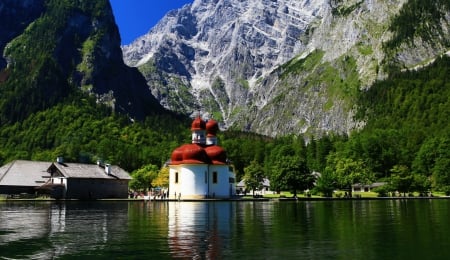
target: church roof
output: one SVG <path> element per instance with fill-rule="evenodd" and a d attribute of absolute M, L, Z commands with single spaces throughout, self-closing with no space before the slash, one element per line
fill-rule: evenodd
<path fill-rule="evenodd" d="M 170 165 L 189 164 L 227 164 L 227 158 L 225 150 L 221 147 L 215 144 L 197 143 L 193 143 L 189 144 L 185 144 L 177 148 L 172 152 Z M 199 117 L 198 117 L 193 120 L 191 127 L 191 131 L 205 130 L 210 138 L 216 135 L 219 129 L 218 124 L 215 120 L 211 119 L 206 122 Z"/>
<path fill-rule="evenodd" d="M 194 119 L 192 123 L 191 128 L 192 131 L 201 130 L 205 130 L 206 128 L 206 123 L 205 121 L 200 118 L 202 117 L 198 117 Z"/>
<path fill-rule="evenodd" d="M 219 127 L 217 121 L 213 120 L 215 119 L 211 119 L 207 121 L 206 126 L 207 135 L 210 136 L 215 136 L 219 130 Z"/>

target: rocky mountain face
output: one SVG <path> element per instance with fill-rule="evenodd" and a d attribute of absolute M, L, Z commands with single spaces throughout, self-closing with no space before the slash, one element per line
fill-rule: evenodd
<path fill-rule="evenodd" d="M 450 47 L 450 4 L 445 0 L 426 2 L 417 0 L 266 0 L 196 0 L 191 4 L 169 13 L 148 33 L 127 46 L 122 46 L 125 63 L 138 68 L 145 77 L 154 96 L 168 109 L 189 113 L 201 109 L 222 122 L 221 127 L 250 131 L 272 136 L 294 133 L 304 133 L 318 135 L 329 132 L 346 133 L 365 124 L 352 118 L 356 110 L 355 98 L 377 80 L 385 78 L 392 69 L 412 69 L 425 65 L 436 57 L 447 52 Z"/>
<path fill-rule="evenodd" d="M 11 123 L 24 119 L 31 113 L 49 108 L 58 103 L 82 93 L 95 97 L 98 103 L 108 104 L 115 111 L 123 113 L 132 118 L 143 118 L 147 115 L 163 111 L 159 103 L 151 94 L 145 80 L 137 69 L 126 66 L 123 61 L 120 45 L 120 37 L 108 0 L 90 1 L 28 0 L 21 1 L 6 0 L 0 2 L 0 49 L 2 54 L 0 58 L 0 124 Z"/>

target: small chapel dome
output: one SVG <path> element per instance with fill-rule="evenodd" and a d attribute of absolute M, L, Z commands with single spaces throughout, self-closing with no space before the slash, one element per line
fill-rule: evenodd
<path fill-rule="evenodd" d="M 213 120 L 215 119 L 211 119 L 206 123 L 206 127 L 207 135 L 210 136 L 215 136 L 219 130 L 219 127 L 217 121 Z"/>
<path fill-rule="evenodd" d="M 192 131 L 201 130 L 205 130 L 206 128 L 206 122 L 199 117 L 198 117 L 194 119 L 192 123 L 191 128 Z"/>

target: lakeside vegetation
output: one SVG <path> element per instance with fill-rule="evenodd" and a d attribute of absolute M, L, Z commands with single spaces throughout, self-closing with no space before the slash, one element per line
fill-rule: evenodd
<path fill-rule="evenodd" d="M 360 93 L 358 117 L 367 121 L 366 127 L 347 136 L 333 135 L 319 137 L 295 135 L 273 138 L 245 132 L 227 131 L 219 134 L 220 145 L 225 148 L 234 167 L 238 180 L 247 179 L 249 187 L 258 188 L 263 177 L 269 178 L 273 190 L 297 192 L 308 189 L 325 196 L 331 196 L 333 190 L 350 188 L 353 183 L 369 184 L 378 181 L 389 183 L 380 194 L 396 190 L 401 193 L 439 191 L 450 194 L 450 127 L 448 123 L 450 116 L 450 83 L 446 80 L 450 74 L 450 58 L 443 57 L 427 68 L 419 71 L 394 73 L 389 79 L 377 83 L 367 91 Z M 149 188 L 174 149 L 181 144 L 190 142 L 190 120 L 183 117 L 164 115 L 148 117 L 144 122 L 132 122 L 126 117 L 113 113 L 106 107 L 96 104 L 94 99 L 85 96 L 79 101 L 63 102 L 49 109 L 31 114 L 27 119 L 11 124 L 3 124 L 0 130 L 0 161 L 2 165 L 14 159 L 23 159 L 51 161 L 59 155 L 64 156 L 67 161 L 94 162 L 99 159 L 121 166 L 136 177 L 138 173 L 144 176 L 145 184 L 139 184 L 141 189 Z"/>
<path fill-rule="evenodd" d="M 317 66 L 325 53 L 317 49 L 304 59 L 295 59 L 283 65 L 281 79 L 293 74 L 316 69 L 320 77 L 307 79 L 330 83 L 329 95 L 347 99 L 350 110 L 355 100 L 358 109 L 356 118 L 367 123 L 364 128 L 346 135 L 307 136 L 296 134 L 273 138 L 246 132 L 228 131 L 219 134 L 220 145 L 224 147 L 235 169 L 237 180 L 246 179 L 247 186 L 253 189 L 259 188 L 263 177 L 269 178 L 273 190 L 297 193 L 307 189 L 324 196 L 331 196 L 334 190 L 349 189 L 354 183 L 369 184 L 377 181 L 388 183 L 377 191 L 382 194 L 394 191 L 401 193 L 439 191 L 450 195 L 450 84 L 448 80 L 450 73 L 450 57 L 443 56 L 427 67 L 416 71 L 402 71 L 394 66 L 388 66 L 390 78 L 377 82 L 366 91 L 360 91 L 355 59 L 343 56 L 338 63 L 348 71 L 340 71 L 327 64 Z M 83 30 L 79 33 L 67 33 L 60 43 L 65 48 L 57 48 L 61 33 L 65 28 L 66 16 L 75 5 L 69 1 L 53 1 L 48 1 L 49 12 L 27 28 L 23 34 L 10 42 L 3 52 L 13 62 L 0 70 L 0 166 L 16 159 L 51 161 L 62 155 L 66 161 L 92 163 L 99 159 L 118 165 L 132 173 L 134 180 L 130 185 L 135 189 L 145 189 L 166 184 L 160 175 L 165 174 L 163 166 L 175 147 L 190 142 L 190 118 L 158 110 L 141 122 L 97 103 L 97 96 L 88 92 L 99 84 L 90 77 L 98 61 L 90 63 L 88 58 L 98 57 L 99 39 L 107 33 L 101 30 L 99 36 Z M 438 25 L 443 15 L 435 5 L 449 7 L 448 1 L 441 0 L 432 2 L 411 0 L 390 27 L 395 36 L 383 46 L 391 59 L 401 45 L 419 36 L 428 41 L 445 35 Z M 78 8 L 79 14 L 102 16 L 107 0 L 96 3 L 87 2 Z M 223 80 L 217 78 L 211 87 L 220 92 L 225 91 Z M 356 6 L 334 10 L 344 16 L 351 12 Z M 117 72 L 113 67 L 106 67 L 105 78 Z M 217 103 L 212 103 L 205 109 L 218 110 Z M 332 107 L 333 98 L 329 98 L 325 110 Z M 120 81 L 120 86 L 128 86 L 132 81 Z M 150 63 L 142 72 L 154 70 Z M 367 54 L 371 51 L 360 46 L 360 51 Z M 183 89 L 177 95 L 187 95 L 188 91 Z M 335 82 L 337 75 L 346 79 Z M 248 83 L 240 81 L 242 87 L 247 88 Z M 86 78 L 81 85 L 81 74 Z M 442 43 L 449 46 L 448 39 Z M 285 92 L 278 99 L 284 99 Z"/>

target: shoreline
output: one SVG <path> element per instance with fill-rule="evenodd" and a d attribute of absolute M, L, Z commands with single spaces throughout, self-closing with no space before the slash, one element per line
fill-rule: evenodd
<path fill-rule="evenodd" d="M 149 203 L 172 202 L 261 202 L 276 201 L 283 202 L 296 201 L 300 202 L 317 201 L 346 201 L 389 200 L 425 200 L 446 199 L 450 199 L 450 196 L 444 196 L 434 197 L 427 196 L 429 197 L 361 197 L 349 198 L 327 197 L 314 197 L 302 198 L 304 197 L 296 198 L 240 198 L 218 199 L 158 199 L 150 200 L 142 198 L 127 198 L 121 199 L 117 198 L 105 199 L 83 200 L 71 199 L 66 200 L 64 199 L 59 200 L 48 198 L 49 199 L 43 198 L 14 198 L 0 199 L 0 203 L 5 202 L 19 202 L 23 201 L 44 202 L 142 202 Z"/>

